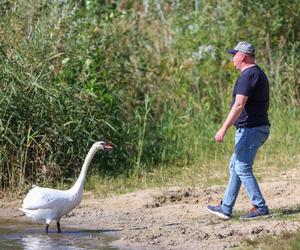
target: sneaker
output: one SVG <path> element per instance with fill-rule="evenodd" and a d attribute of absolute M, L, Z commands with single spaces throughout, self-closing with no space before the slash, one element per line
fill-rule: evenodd
<path fill-rule="evenodd" d="M 269 216 L 269 212 L 268 208 L 267 208 L 263 210 L 255 206 L 249 211 L 251 212 L 245 215 L 240 216 L 240 219 L 243 220 L 248 220 L 258 218 L 264 217 L 268 217 Z"/>
<path fill-rule="evenodd" d="M 211 205 L 209 205 L 207 206 L 207 210 L 211 213 L 225 220 L 227 220 L 231 218 L 231 215 L 227 214 L 223 211 L 221 206 L 222 204 L 222 202 L 219 202 L 221 203 L 215 206 Z"/>

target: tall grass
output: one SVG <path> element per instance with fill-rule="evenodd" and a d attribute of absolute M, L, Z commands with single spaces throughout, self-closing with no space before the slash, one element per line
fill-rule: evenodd
<path fill-rule="evenodd" d="M 271 86 L 270 118 L 272 125 L 272 133 L 266 151 L 269 156 L 276 159 L 283 156 L 292 156 L 299 151 L 299 106 L 300 102 L 299 63 L 299 16 L 294 12 L 300 8 L 299 1 L 210 1 L 206 3 L 199 1 L 111 1 L 89 1 L 8 0 L 0 2 L 0 116 L 0 189 L 12 189 L 22 192 L 24 186 L 34 182 L 51 185 L 67 181 L 78 173 L 85 154 L 95 140 L 104 139 L 112 141 L 116 146 L 112 154 L 99 156 L 94 162 L 91 173 L 102 176 L 138 176 L 140 171 L 153 171 L 164 166 L 184 166 L 217 159 L 221 160 L 232 148 L 231 140 L 227 139 L 222 147 L 217 147 L 213 140 L 214 134 L 228 111 L 232 86 L 238 74 L 234 69 L 225 50 L 232 47 L 240 40 L 250 40 L 257 48 L 257 62 L 269 75 Z"/>

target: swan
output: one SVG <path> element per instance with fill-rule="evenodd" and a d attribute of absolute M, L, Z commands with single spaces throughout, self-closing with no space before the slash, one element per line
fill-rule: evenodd
<path fill-rule="evenodd" d="M 19 209 L 26 214 L 25 215 L 34 221 L 46 223 L 45 232 L 48 233 L 49 224 L 54 220 L 56 221 L 57 225 L 57 230 L 60 234 L 61 230 L 60 225 L 60 220 L 62 216 L 68 213 L 78 205 L 79 205 L 82 199 L 82 195 L 83 191 L 84 183 L 86 176 L 87 170 L 96 152 L 100 149 L 106 151 L 112 150 L 112 145 L 106 142 L 102 141 L 98 141 L 93 144 L 88 153 L 85 159 L 79 176 L 74 185 L 70 189 L 66 190 L 60 190 L 40 187 L 33 185 L 33 187 L 26 196 L 23 201 L 22 208 Z"/>

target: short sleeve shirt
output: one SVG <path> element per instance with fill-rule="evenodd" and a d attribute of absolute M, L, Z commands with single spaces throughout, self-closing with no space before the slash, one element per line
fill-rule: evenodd
<path fill-rule="evenodd" d="M 266 125 L 270 125 L 268 118 L 269 98 L 269 82 L 267 76 L 257 65 L 246 69 L 242 71 L 234 86 L 232 95 L 232 99 L 231 108 L 234 103 L 237 94 L 243 95 L 248 97 L 247 101 L 243 110 L 240 116 L 237 120 L 234 125 L 238 128 L 247 127 L 256 127 Z"/>

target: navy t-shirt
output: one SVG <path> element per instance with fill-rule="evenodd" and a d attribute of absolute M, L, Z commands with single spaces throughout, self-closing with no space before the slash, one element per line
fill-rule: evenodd
<path fill-rule="evenodd" d="M 256 127 L 266 125 L 270 125 L 268 118 L 269 96 L 269 84 L 268 79 L 264 72 L 256 65 L 252 67 L 248 68 L 241 72 L 239 77 L 236 82 L 233 90 L 231 108 L 234 103 L 237 94 L 243 95 L 248 97 L 247 101 L 243 110 L 240 116 L 237 120 L 234 125 L 238 128 L 245 127 Z"/>

